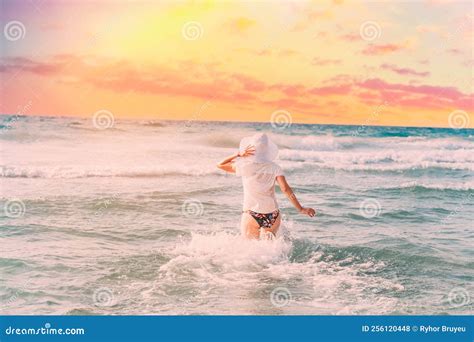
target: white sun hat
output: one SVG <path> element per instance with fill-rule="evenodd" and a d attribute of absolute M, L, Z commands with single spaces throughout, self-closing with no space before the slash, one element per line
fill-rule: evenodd
<path fill-rule="evenodd" d="M 244 153 L 245 149 L 250 145 L 255 147 L 255 151 L 254 155 L 245 158 L 257 162 L 270 162 L 276 159 L 278 155 L 278 148 L 265 133 L 258 133 L 252 136 L 246 137 L 241 140 L 239 149 L 240 153 Z"/>

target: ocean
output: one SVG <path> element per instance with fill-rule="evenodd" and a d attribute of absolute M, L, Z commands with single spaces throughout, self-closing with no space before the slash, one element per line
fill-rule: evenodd
<path fill-rule="evenodd" d="M 127 120 L 115 120 L 113 127 L 102 129 L 89 118 L 0 116 L 0 314 L 38 314 L 189 315 L 240 314 L 251 315 L 474 314 L 474 129 L 417 128 L 291 124 L 283 127 L 263 123 Z M 283 225 L 276 241 L 248 241 L 241 238 L 239 224 L 242 201 L 241 181 L 237 176 L 217 170 L 216 163 L 235 151 L 241 138 L 257 132 L 266 132 L 280 148 L 278 162 L 302 204 L 318 210 L 315 219 L 299 215 L 277 187 L 277 196 L 283 216 Z"/>

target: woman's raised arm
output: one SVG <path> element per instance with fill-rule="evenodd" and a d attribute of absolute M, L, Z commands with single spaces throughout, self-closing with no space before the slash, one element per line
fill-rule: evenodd
<path fill-rule="evenodd" d="M 235 170 L 232 164 L 232 161 L 239 157 L 239 153 L 236 153 L 229 156 L 217 164 L 217 167 L 227 172 L 231 173 L 235 173 Z"/>
<path fill-rule="evenodd" d="M 249 145 L 242 154 L 239 152 L 231 155 L 226 158 L 219 163 L 218 162 L 217 167 L 227 172 L 231 173 L 235 173 L 235 170 L 232 164 L 233 161 L 238 157 L 246 157 L 254 154 L 255 152 L 255 147 L 250 145 Z"/>

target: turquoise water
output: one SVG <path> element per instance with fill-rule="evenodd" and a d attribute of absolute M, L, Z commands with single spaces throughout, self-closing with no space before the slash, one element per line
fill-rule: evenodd
<path fill-rule="evenodd" d="M 303 125 L 275 128 L 268 124 L 212 122 L 116 121 L 114 127 L 104 130 L 96 129 L 90 119 L 2 116 L 0 123 L 0 209 L 0 293 L 1 313 L 8 314 L 473 314 L 474 234 L 472 222 L 474 215 L 474 131 L 448 129 Z M 317 218 L 300 216 L 277 189 L 277 196 L 285 219 L 278 241 L 245 241 L 240 237 L 239 224 L 242 194 L 240 179 L 217 170 L 214 164 L 236 150 L 241 138 L 257 131 L 266 131 L 280 147 L 279 162 L 301 202 L 317 209 Z"/>

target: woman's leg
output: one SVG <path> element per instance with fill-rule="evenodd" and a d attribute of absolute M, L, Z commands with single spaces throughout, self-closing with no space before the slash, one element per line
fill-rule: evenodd
<path fill-rule="evenodd" d="M 241 229 L 242 233 L 246 238 L 251 239 L 259 239 L 260 231 L 259 226 L 255 219 L 248 213 L 244 212 L 242 215 L 241 222 Z"/>

